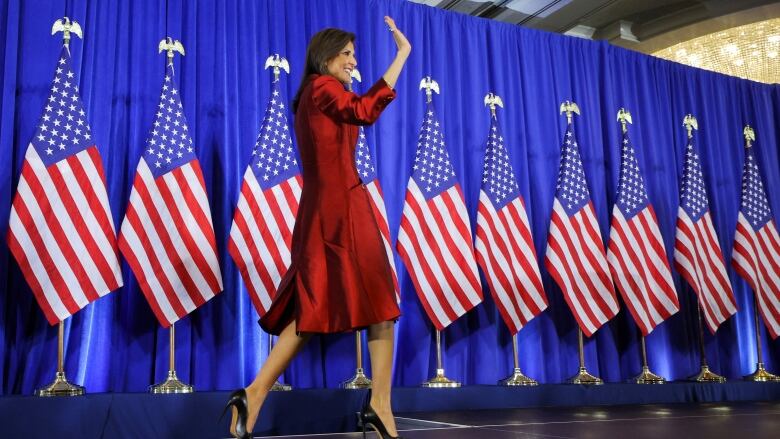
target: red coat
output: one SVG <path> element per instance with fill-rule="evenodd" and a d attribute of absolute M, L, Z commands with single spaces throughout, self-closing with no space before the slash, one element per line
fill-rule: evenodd
<path fill-rule="evenodd" d="M 367 189 L 358 176 L 354 160 L 359 125 L 372 124 L 396 95 L 382 78 L 362 96 L 346 91 L 342 83 L 330 75 L 310 75 L 301 95 L 295 118 L 295 131 L 302 164 L 303 187 L 292 239 L 291 265 L 282 279 L 269 311 L 259 320 L 263 330 L 278 335 L 294 318 L 298 332 L 328 333 L 347 331 L 398 318 L 400 313 L 395 297 L 391 271 L 378 226 L 373 214 Z"/>

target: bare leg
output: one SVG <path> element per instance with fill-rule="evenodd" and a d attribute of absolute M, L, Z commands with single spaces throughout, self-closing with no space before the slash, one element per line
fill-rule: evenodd
<path fill-rule="evenodd" d="M 312 334 L 296 334 L 296 327 L 294 321 L 281 332 L 266 361 L 261 368 L 253 382 L 246 388 L 248 409 L 247 431 L 252 431 L 261 407 L 272 385 L 288 366 L 290 362 L 310 338 Z M 237 418 L 237 413 L 234 408 L 230 431 L 235 437 L 235 425 Z"/>
<path fill-rule="evenodd" d="M 394 334 L 394 323 L 389 321 L 371 325 L 368 330 L 368 346 L 370 354 L 372 377 L 372 391 L 370 405 L 376 412 L 387 429 L 388 433 L 394 436 L 398 436 L 391 407 L 390 394 L 391 388 Z"/>

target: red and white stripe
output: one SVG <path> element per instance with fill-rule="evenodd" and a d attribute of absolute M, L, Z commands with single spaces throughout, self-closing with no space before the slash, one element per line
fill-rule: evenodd
<path fill-rule="evenodd" d="M 471 238 L 470 226 L 463 195 L 458 184 L 427 201 L 411 177 L 408 184 L 398 240 L 398 250 L 410 274 L 423 307 L 436 328 L 440 330 L 481 302 L 483 298 Z"/>
<path fill-rule="evenodd" d="M 722 322 L 737 312 L 736 302 L 727 273 L 724 260 L 718 238 L 715 231 L 709 210 L 697 221 L 693 221 L 681 206 L 678 210 L 674 256 L 675 267 L 694 290 L 697 295 L 704 318 L 708 328 L 714 334 Z"/>
<path fill-rule="evenodd" d="M 482 189 L 479 201 L 475 246 L 477 260 L 486 275 L 491 292 L 501 315 L 511 334 L 516 334 L 526 323 L 546 309 L 548 304 L 543 288 L 542 282 L 523 199 L 520 195 L 497 212 L 488 195 Z"/>
<path fill-rule="evenodd" d="M 619 207 L 614 205 L 607 255 L 613 279 L 642 334 L 646 336 L 659 324 L 679 310 L 679 304 L 664 246 L 653 207 L 648 205 L 627 221 Z"/>
<path fill-rule="evenodd" d="M 289 267 L 291 259 L 290 248 L 302 187 L 302 180 L 299 174 L 263 191 L 249 166 L 245 173 L 241 191 L 231 227 L 228 248 L 230 254 L 237 265 L 250 295 L 253 304 L 259 315 L 263 316 L 270 306 L 272 298 L 282 277 Z"/>
<path fill-rule="evenodd" d="M 773 339 L 780 335 L 780 238 L 777 232 L 774 219 L 770 220 L 756 232 L 740 211 L 736 230 L 732 263 L 738 274 L 744 278 L 755 292 L 759 310 L 770 334 Z"/>
<path fill-rule="evenodd" d="M 12 204 L 7 237 L 8 244 L 49 323 L 54 324 L 63 320 L 98 298 L 123 285 L 117 252 L 114 226 L 109 206 L 102 163 L 97 148 L 93 146 L 59 161 L 47 168 L 31 143 L 27 149 L 17 190 Z"/>
<path fill-rule="evenodd" d="M 131 267 L 150 306 L 163 327 L 169 326 L 210 299 L 223 288 L 209 206 L 201 169 L 197 160 L 193 160 L 155 179 L 145 160 L 140 158 L 126 215 L 120 230 L 119 247 Z"/>
<path fill-rule="evenodd" d="M 400 305 L 400 291 L 392 248 L 388 222 L 382 189 L 376 178 L 366 185 L 368 191 L 370 196 L 371 205 L 373 213 L 382 236 L 384 246 L 391 269 L 392 273 L 392 278 L 397 301 Z"/>
<path fill-rule="evenodd" d="M 592 203 L 590 202 L 570 217 L 556 197 L 554 203 L 545 258 L 545 266 L 562 291 L 568 305 L 584 334 L 590 336 L 605 323 L 617 314 L 619 307 L 610 275 L 602 240 Z"/>

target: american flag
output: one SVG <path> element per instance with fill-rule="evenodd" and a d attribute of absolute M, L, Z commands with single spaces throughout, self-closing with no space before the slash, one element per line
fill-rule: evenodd
<path fill-rule="evenodd" d="M 755 292 L 759 310 L 772 338 L 777 338 L 780 333 L 780 240 L 762 182 L 757 162 L 752 147 L 748 144 L 743 172 L 741 206 L 738 216 L 732 260 L 733 265 L 738 274 L 744 278 Z"/>
<path fill-rule="evenodd" d="M 479 200 L 475 246 L 477 260 L 486 275 L 491 292 L 501 315 L 511 334 L 516 334 L 527 322 L 547 308 L 547 300 L 544 292 L 525 207 L 496 118 L 492 116 L 487 145 Z"/>
<path fill-rule="evenodd" d="M 705 321 L 710 331 L 714 334 L 720 324 L 737 311 L 736 304 L 718 239 L 712 220 L 698 152 L 690 136 L 685 152 L 683 177 L 678 212 L 674 258 L 676 268 L 696 292 Z"/>
<path fill-rule="evenodd" d="M 392 277 L 397 300 L 400 304 L 400 292 L 399 288 L 391 243 L 389 228 L 382 190 L 378 180 L 374 164 L 366 140 L 366 136 L 362 125 L 359 129 L 359 134 L 358 141 L 355 152 L 355 162 L 356 168 L 362 182 L 365 184 L 370 196 L 372 210 L 381 234 L 388 259 L 392 272 Z"/>
<path fill-rule="evenodd" d="M 599 227 L 591 200 L 573 126 L 569 124 L 566 131 L 562 151 L 545 258 L 545 266 L 562 291 L 567 303 L 584 334 L 589 336 L 618 313 L 619 307 L 610 275 Z"/>
<path fill-rule="evenodd" d="M 211 214 L 201 169 L 193 148 L 174 75 L 173 64 L 168 64 L 154 123 L 143 154 L 139 161 L 127 210 L 120 230 L 119 247 L 139 282 L 140 287 L 161 325 L 167 327 L 210 299 L 223 288 L 217 256 Z"/>
<path fill-rule="evenodd" d="M 7 236 L 8 244 L 49 323 L 54 324 L 63 320 L 93 301 L 122 286 L 122 278 L 116 246 L 116 235 L 106 192 L 106 180 L 101 159 L 89 126 L 71 64 L 70 53 L 67 47 L 63 46 L 46 103 L 34 137 L 28 145 L 12 206 Z"/>
<path fill-rule="evenodd" d="M 617 201 L 613 208 L 607 255 L 613 279 L 642 334 L 646 336 L 659 324 L 679 310 L 679 304 L 664 246 L 653 207 L 649 201 L 639 164 L 633 146 L 625 129 L 622 136 L 620 173 L 618 187 Z"/>
<path fill-rule="evenodd" d="M 271 94 L 249 165 L 246 169 L 230 232 L 228 247 L 231 256 L 239 268 L 255 308 L 259 315 L 263 316 L 270 306 L 272 297 L 291 260 L 290 245 L 302 188 L 302 181 L 287 117 L 287 110 L 279 81 L 274 81 Z"/>
<path fill-rule="evenodd" d="M 435 115 L 433 105 L 429 103 L 420 132 L 412 174 L 409 178 L 397 244 L 399 252 L 410 274 L 423 307 L 436 328 L 441 330 L 482 301 L 482 294 L 472 242 L 469 220 L 463 195 L 457 180 L 444 143 L 443 130 Z"/>
<path fill-rule="evenodd" d="M 107 196 L 104 172 L 100 155 L 94 141 L 80 97 L 68 48 L 63 46 L 43 113 L 34 136 L 28 145 L 15 197 L 12 204 L 7 235 L 8 244 L 49 323 L 54 324 L 63 320 L 98 298 L 123 285 L 117 252 L 115 231 Z"/>

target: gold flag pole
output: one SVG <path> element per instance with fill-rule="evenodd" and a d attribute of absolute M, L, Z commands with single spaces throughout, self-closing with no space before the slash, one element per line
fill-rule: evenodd
<path fill-rule="evenodd" d="M 579 364 L 579 369 L 577 374 L 567 380 L 567 383 L 572 384 L 599 385 L 603 384 L 603 379 L 589 373 L 585 367 L 584 352 L 584 343 L 582 330 L 578 327 L 578 342 Z"/>
<path fill-rule="evenodd" d="M 759 306 L 758 295 L 758 291 L 754 291 L 754 316 L 755 332 L 757 352 L 757 358 L 756 369 L 752 374 L 742 377 L 748 381 L 760 382 L 777 381 L 780 377 L 770 373 L 766 370 L 763 361 L 763 354 L 761 342 L 761 328 L 758 308 Z M 748 125 L 743 129 L 743 134 L 745 138 L 745 148 L 751 148 L 753 140 L 755 142 L 755 131 Z"/>
<path fill-rule="evenodd" d="M 169 370 L 166 380 L 161 383 L 156 384 L 149 387 L 150 392 L 156 394 L 187 393 L 191 393 L 194 391 L 193 386 L 182 382 L 177 377 L 175 366 L 175 324 L 171 323 L 169 330 Z M 181 42 L 170 37 L 166 37 L 159 42 L 158 47 L 158 53 L 166 52 L 167 65 L 173 65 L 174 51 L 184 56 L 185 52 Z"/>
<path fill-rule="evenodd" d="M 699 373 L 689 378 L 689 380 L 694 381 L 703 382 L 724 383 L 726 382 L 726 378 L 715 373 L 710 370 L 708 364 L 705 351 L 704 338 L 704 331 L 701 314 L 702 314 L 701 306 L 697 300 L 697 312 L 698 322 L 701 365 Z"/>
<path fill-rule="evenodd" d="M 585 367 L 584 352 L 584 344 L 583 333 L 578 324 L 578 346 L 579 366 L 578 373 L 566 381 L 568 383 L 575 384 L 599 385 L 603 384 L 603 380 L 596 376 L 589 373 Z M 577 104 L 566 99 L 560 106 L 560 113 L 565 113 L 568 125 L 573 125 L 573 115 L 575 114 L 580 115 L 580 110 Z"/>
<path fill-rule="evenodd" d="M 54 381 L 45 387 L 34 390 L 35 396 L 45 397 L 58 396 L 77 396 L 84 395 L 85 391 L 84 387 L 68 382 L 64 370 L 64 324 L 61 320 L 58 325 L 58 340 L 57 363 L 57 370 Z"/>
<path fill-rule="evenodd" d="M 175 367 L 175 324 L 171 324 L 169 331 L 169 369 L 167 377 L 165 381 L 151 386 L 149 388 L 150 393 L 159 394 L 192 393 L 194 390 L 193 386 L 184 383 L 177 378 Z"/>
<path fill-rule="evenodd" d="M 427 381 L 422 383 L 422 387 L 431 388 L 457 388 L 461 386 L 461 383 L 456 381 L 451 380 L 445 376 L 445 372 L 442 363 L 441 338 L 441 332 L 437 329 L 435 334 L 436 336 L 436 342 L 437 364 L 436 375 Z"/>
<path fill-rule="evenodd" d="M 356 366 L 355 375 L 340 384 L 341 388 L 353 390 L 371 388 L 372 382 L 370 378 L 365 375 L 363 367 L 362 354 L 362 332 L 358 330 L 359 331 L 355 331 L 356 359 Z M 358 69 L 354 67 L 351 73 L 351 78 L 360 82 L 363 80 Z M 352 82 L 350 82 L 347 86 L 350 91 L 353 91 Z"/>
<path fill-rule="evenodd" d="M 498 384 L 504 386 L 531 386 L 538 385 L 538 382 L 523 374 L 520 368 L 519 364 L 518 341 L 517 334 L 513 334 L 512 340 L 514 367 L 512 374 L 506 378 L 498 381 Z M 489 107 L 492 119 L 497 119 L 496 110 L 497 107 L 504 107 L 501 97 L 493 93 L 488 93 L 484 98 L 484 102 L 485 106 Z"/>
<path fill-rule="evenodd" d="M 441 332 L 437 329 L 435 333 L 436 339 L 436 344 L 437 364 L 436 375 L 427 381 L 422 383 L 422 387 L 431 388 L 456 388 L 461 386 L 461 383 L 451 380 L 445 376 L 445 372 L 443 367 L 441 345 Z M 427 104 L 431 104 L 433 92 L 440 93 L 438 83 L 429 76 L 425 76 L 421 81 L 419 87 L 420 90 L 425 90 Z"/>
<path fill-rule="evenodd" d="M 664 384 L 666 380 L 661 376 L 654 373 L 649 369 L 647 358 L 646 345 L 645 336 L 640 336 L 641 347 L 642 361 L 642 370 L 640 374 L 636 378 L 635 376 L 634 382 L 638 384 Z"/>
<path fill-rule="evenodd" d="M 702 312 L 701 305 L 697 296 L 697 318 L 699 337 L 700 359 L 700 372 L 688 379 L 692 381 L 705 382 L 722 383 L 727 382 L 725 378 L 711 371 L 709 368 L 706 356 L 704 338 L 704 329 L 702 321 Z M 692 139 L 693 130 L 698 130 L 698 123 L 696 118 L 692 114 L 688 114 L 684 117 L 683 124 L 687 131 L 688 139 Z"/>
<path fill-rule="evenodd" d="M 362 331 L 356 331 L 355 334 L 356 356 L 356 371 L 354 376 L 347 380 L 341 383 L 341 387 L 345 389 L 362 389 L 371 388 L 372 381 L 365 375 L 362 362 Z"/>
<path fill-rule="evenodd" d="M 509 386 L 533 386 L 538 385 L 537 381 L 523 374 L 519 365 L 518 342 L 517 334 L 514 334 L 512 340 L 514 364 L 514 369 L 512 375 L 502 380 L 498 381 L 498 385 Z"/>
<path fill-rule="evenodd" d="M 54 381 L 47 385 L 34 391 L 34 395 L 43 397 L 58 396 L 79 396 L 85 394 L 85 388 L 81 386 L 68 382 L 64 370 L 64 324 L 61 320 L 58 325 L 58 335 L 57 368 Z M 78 22 L 72 21 L 67 16 L 57 20 L 52 25 L 51 36 L 59 32 L 63 32 L 63 45 L 69 49 L 69 43 L 72 35 L 83 38 L 82 30 Z"/>
<path fill-rule="evenodd" d="M 290 70 L 288 60 L 279 54 L 272 54 L 267 57 L 264 66 L 264 70 L 271 68 L 273 75 L 273 82 L 275 83 L 280 80 L 281 72 L 282 70 L 289 74 Z M 284 384 L 277 379 L 270 388 L 270 391 L 288 391 L 292 390 L 292 385 Z M 270 352 L 273 346 L 273 335 L 268 333 L 268 351 Z"/>
<path fill-rule="evenodd" d="M 292 386 L 288 384 L 283 384 L 277 379 L 273 384 L 270 389 L 270 391 L 288 391 L 292 390 Z M 268 344 L 268 352 L 270 353 L 273 346 L 273 335 L 269 333 L 268 336 L 269 337 Z"/>
<path fill-rule="evenodd" d="M 638 384 L 662 384 L 666 381 L 664 378 L 650 371 L 647 359 L 646 341 L 644 335 L 640 335 L 640 339 L 642 363 L 642 370 L 639 375 L 634 378 L 633 381 Z M 620 108 L 617 115 L 617 120 L 621 125 L 622 132 L 627 134 L 627 124 L 633 124 L 630 112 L 624 108 Z"/>
<path fill-rule="evenodd" d="M 754 318 L 756 335 L 757 357 L 756 369 L 752 374 L 742 377 L 748 381 L 761 382 L 776 381 L 780 380 L 780 378 L 766 370 L 763 361 L 763 355 L 761 343 L 760 327 L 758 309 L 758 299 L 754 291 Z"/>

